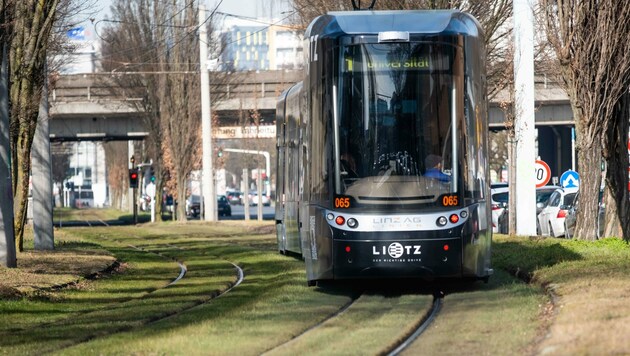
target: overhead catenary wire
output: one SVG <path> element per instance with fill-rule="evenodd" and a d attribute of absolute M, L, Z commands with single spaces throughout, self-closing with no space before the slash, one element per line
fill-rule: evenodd
<path fill-rule="evenodd" d="M 219 2 L 201 24 L 188 26 L 182 26 L 166 25 L 167 22 L 171 20 L 186 9 L 193 5 L 194 1 L 192 1 L 167 20 L 157 25 L 153 25 L 153 29 L 160 27 L 179 28 L 189 28 L 190 30 L 185 33 L 182 37 L 166 48 L 166 52 L 170 51 L 190 36 L 197 33 L 197 32 L 201 26 L 205 26 L 209 20 L 213 17 L 220 5 L 222 4 L 223 0 L 220 0 Z M 152 63 L 160 57 L 155 55 L 145 61 L 137 62 L 123 62 L 124 65 L 112 71 L 116 71 L 123 68 L 136 67 L 147 64 Z M 122 51 L 118 51 L 106 56 L 101 55 L 96 58 L 102 61 L 118 55 L 123 55 L 137 50 L 137 48 L 132 48 Z M 168 43 L 173 38 L 169 38 L 159 42 L 150 44 L 154 48 Z M 130 23 L 125 21 L 111 20 L 102 20 L 98 22 L 106 21 L 116 23 Z M 102 36 L 100 35 L 95 26 L 95 32 L 98 37 L 104 40 Z M 145 54 L 149 53 L 151 50 L 146 50 Z M 140 54 L 136 57 L 142 57 L 144 54 Z M 186 63 L 186 65 L 195 64 L 193 63 Z M 111 60 L 115 62 L 120 62 L 115 60 Z M 161 64 L 165 64 L 162 61 Z"/>
<path fill-rule="evenodd" d="M 181 65 L 189 66 L 192 65 L 199 65 L 199 63 L 184 63 L 156 62 L 159 56 L 155 55 L 146 60 L 137 62 L 116 60 L 113 57 L 120 54 L 130 53 L 139 49 L 137 48 L 129 48 L 131 49 L 117 51 L 107 55 L 94 56 L 88 60 L 93 60 L 108 61 L 121 64 L 121 65 L 108 73 L 114 72 L 119 73 L 120 70 L 152 64 Z M 218 7 L 222 4 L 222 0 L 211 10 L 211 12 L 205 19 L 203 23 L 204 25 L 217 14 L 239 18 L 268 25 L 246 36 L 240 38 L 243 39 L 253 36 L 274 26 L 296 29 L 296 26 L 282 25 L 283 22 L 299 11 L 299 9 L 289 12 L 288 15 L 277 21 L 271 22 L 263 21 L 239 15 L 218 11 Z M 169 25 L 168 22 L 193 4 L 193 0 L 173 15 L 167 20 L 153 26 L 156 28 L 160 27 L 177 28 L 192 28 L 174 43 L 168 46 L 167 52 L 191 36 L 196 35 L 201 25 L 194 26 Z M 95 22 L 95 34 L 104 41 L 102 36 L 98 33 L 97 24 L 103 22 L 108 22 L 121 24 L 130 23 L 127 21 L 105 19 Z M 170 39 L 166 39 L 159 43 L 152 43 L 152 49 L 147 49 L 144 54 L 140 53 L 137 57 L 141 57 L 148 53 L 157 46 L 162 45 Z M 158 72 L 156 71 L 135 71 L 136 74 L 166 74 L 167 71 Z M 217 54 L 220 55 L 226 50 L 228 46 L 238 41 L 234 40 L 226 43 Z M 175 70 L 172 74 L 178 74 Z M 82 61 L 75 61 L 76 64 Z M 185 70 L 180 72 L 189 72 Z M 208 42 L 204 44 L 210 45 Z"/>

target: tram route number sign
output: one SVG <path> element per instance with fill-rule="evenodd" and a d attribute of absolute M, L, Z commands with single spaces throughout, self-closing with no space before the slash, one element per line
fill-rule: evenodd
<path fill-rule="evenodd" d="M 549 181 L 551 176 L 551 172 L 550 168 L 547 163 L 541 160 L 536 160 L 535 165 L 535 173 L 536 189 L 545 186 Z"/>

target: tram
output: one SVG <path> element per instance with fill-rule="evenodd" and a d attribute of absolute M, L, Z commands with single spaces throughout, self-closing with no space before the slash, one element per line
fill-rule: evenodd
<path fill-rule="evenodd" d="M 492 273 L 490 262 L 492 231 L 489 189 L 487 105 L 484 38 L 479 23 L 470 15 L 457 10 L 373 11 L 332 12 L 317 18 L 309 25 L 305 37 L 305 74 L 303 81 L 286 90 L 279 98 L 276 111 L 277 143 L 276 231 L 279 252 L 299 254 L 305 260 L 308 285 L 316 285 L 318 281 L 369 278 L 458 278 L 487 279 Z"/>

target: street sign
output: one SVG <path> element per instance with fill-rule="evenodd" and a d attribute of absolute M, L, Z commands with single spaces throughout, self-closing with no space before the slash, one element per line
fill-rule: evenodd
<path fill-rule="evenodd" d="M 560 178 L 560 185 L 564 188 L 575 188 L 579 187 L 579 175 L 576 171 L 570 170 L 565 171 Z"/>
<path fill-rule="evenodd" d="M 537 188 L 545 186 L 549 181 L 551 176 L 551 172 L 550 168 L 547 163 L 541 160 L 536 160 L 535 165 L 535 180 Z"/>

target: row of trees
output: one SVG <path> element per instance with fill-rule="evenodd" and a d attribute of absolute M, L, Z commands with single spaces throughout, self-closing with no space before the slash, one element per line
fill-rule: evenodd
<path fill-rule="evenodd" d="M 581 177 L 580 192 L 581 206 L 578 213 L 576 236 L 586 239 L 595 239 L 597 235 L 597 215 L 599 190 L 602 183 L 600 168 L 602 159 L 606 161 L 607 169 L 605 179 L 606 186 L 611 193 L 607 202 L 607 236 L 619 236 L 630 241 L 630 205 L 628 193 L 628 132 L 630 104 L 630 42 L 626 41 L 630 33 L 630 6 L 617 0 L 541 0 L 536 11 L 539 21 L 538 26 L 545 29 L 542 40 L 538 47 L 538 63 L 544 63 L 538 69 L 546 70 L 549 74 L 559 73 L 559 78 L 570 98 L 577 132 L 577 151 Z M 512 69 L 511 32 L 512 0 L 422 0 L 418 1 L 398 0 L 377 0 L 374 9 L 446 9 L 457 8 L 470 13 L 478 19 L 485 31 L 488 63 L 488 88 L 490 99 L 502 89 L 511 87 Z M 297 22 L 306 27 L 315 17 L 330 11 L 352 10 L 352 1 L 320 0 L 291 0 Z M 502 106 L 507 110 L 513 110 L 513 105 L 508 103 Z M 362 2 L 365 7 L 372 3 L 366 0 Z M 514 117 L 513 113 L 507 113 L 506 117 Z"/>

